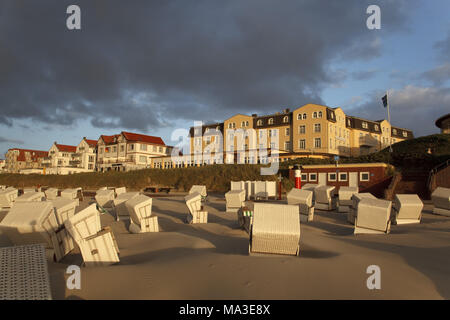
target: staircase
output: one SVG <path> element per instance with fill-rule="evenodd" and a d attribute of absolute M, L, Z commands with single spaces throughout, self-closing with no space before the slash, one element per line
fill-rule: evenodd
<path fill-rule="evenodd" d="M 427 184 L 429 173 L 425 171 L 416 171 L 412 172 L 405 172 L 401 174 L 401 177 L 395 186 L 392 192 L 392 198 L 394 198 L 395 194 L 416 194 L 422 199 L 430 199 L 430 195 Z"/>

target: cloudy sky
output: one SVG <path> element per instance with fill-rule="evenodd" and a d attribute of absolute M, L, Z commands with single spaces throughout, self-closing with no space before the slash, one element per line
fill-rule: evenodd
<path fill-rule="evenodd" d="M 194 121 L 222 121 L 236 113 L 257 114 L 274 113 L 288 107 L 292 110 L 306 103 L 317 103 L 341 108 L 348 114 L 376 120 L 387 117 L 379 99 L 389 90 L 392 124 L 411 129 L 418 136 L 439 132 L 433 121 L 450 111 L 450 4 L 448 0 L 418 1 L 396 1 L 238 0 L 171 0 L 125 1 L 1 0 L 0 8 L 0 150 L 2 154 L 12 147 L 48 150 L 54 141 L 77 145 L 83 136 L 96 140 L 102 134 L 114 134 L 123 130 L 162 136 L 167 144 L 176 144 L 170 139 L 173 129 L 191 127 Z M 381 7 L 381 30 L 369 30 L 366 26 L 367 8 L 372 3 Z M 81 30 L 67 30 L 67 6 L 77 4 L 81 9 Z"/>

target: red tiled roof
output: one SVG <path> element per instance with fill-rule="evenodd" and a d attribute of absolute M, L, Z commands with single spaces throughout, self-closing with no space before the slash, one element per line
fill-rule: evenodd
<path fill-rule="evenodd" d="M 76 146 L 65 145 L 59 144 L 55 144 L 59 151 L 62 152 L 71 152 L 75 153 L 76 151 Z"/>
<path fill-rule="evenodd" d="M 100 138 L 103 139 L 103 140 L 105 144 L 109 144 L 114 143 L 114 138 L 117 138 L 121 135 L 110 135 L 112 136 L 101 135 Z"/>
<path fill-rule="evenodd" d="M 8 150 L 18 150 L 19 152 L 19 154 L 17 158 L 17 161 L 26 161 L 25 153 L 28 152 L 30 153 L 32 161 L 37 161 L 38 158 L 48 157 L 48 151 L 35 150 L 27 149 L 26 149 L 13 148 Z"/>
<path fill-rule="evenodd" d="M 86 143 L 87 142 L 89 146 L 94 147 L 96 146 L 98 141 L 96 140 L 85 139 Z"/>
<path fill-rule="evenodd" d="M 123 131 L 122 133 L 127 140 L 130 141 L 144 142 L 161 145 L 165 145 L 164 141 L 159 137 L 151 136 L 140 134 L 132 133 Z"/>

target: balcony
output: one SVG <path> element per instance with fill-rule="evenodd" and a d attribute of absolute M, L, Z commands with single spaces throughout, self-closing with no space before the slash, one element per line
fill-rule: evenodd
<path fill-rule="evenodd" d="M 76 166 L 82 163 L 81 162 L 80 160 L 71 160 L 70 162 L 69 160 L 69 165 L 72 166 Z"/>
<path fill-rule="evenodd" d="M 369 136 L 365 136 L 363 137 L 359 137 L 359 143 L 360 147 L 365 147 L 369 148 L 378 146 L 379 142 L 378 140 L 373 137 Z"/>

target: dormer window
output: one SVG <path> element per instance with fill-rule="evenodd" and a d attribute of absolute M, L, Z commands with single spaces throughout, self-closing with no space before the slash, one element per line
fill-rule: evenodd
<path fill-rule="evenodd" d="M 379 131 L 379 126 L 377 125 L 374 126 L 375 130 L 375 131 Z"/>
<path fill-rule="evenodd" d="M 368 127 L 368 126 L 367 122 L 362 122 L 362 128 L 367 129 Z"/>
<path fill-rule="evenodd" d="M 313 117 L 312 115 L 313 119 L 317 118 L 317 112 L 313 112 Z"/>
<path fill-rule="evenodd" d="M 285 116 L 283 119 L 283 123 L 288 123 L 289 119 L 288 116 Z"/>
<path fill-rule="evenodd" d="M 269 126 L 270 125 L 273 125 L 273 118 L 270 118 L 268 121 Z"/>
<path fill-rule="evenodd" d="M 393 134 L 396 135 L 397 134 L 397 130 L 395 129 L 393 129 Z"/>
<path fill-rule="evenodd" d="M 297 116 L 297 120 L 302 120 L 302 114 L 298 114 Z"/>
<path fill-rule="evenodd" d="M 305 112 L 303 115 L 303 120 L 306 120 L 307 119 L 307 115 Z"/>
<path fill-rule="evenodd" d="M 263 124 L 262 120 L 258 120 L 257 122 L 257 126 L 262 126 Z"/>
<path fill-rule="evenodd" d="M 322 118 L 322 111 L 319 111 L 318 114 L 318 118 Z"/>
<path fill-rule="evenodd" d="M 407 137 L 407 132 L 405 131 L 403 131 L 403 136 L 406 137 Z"/>

